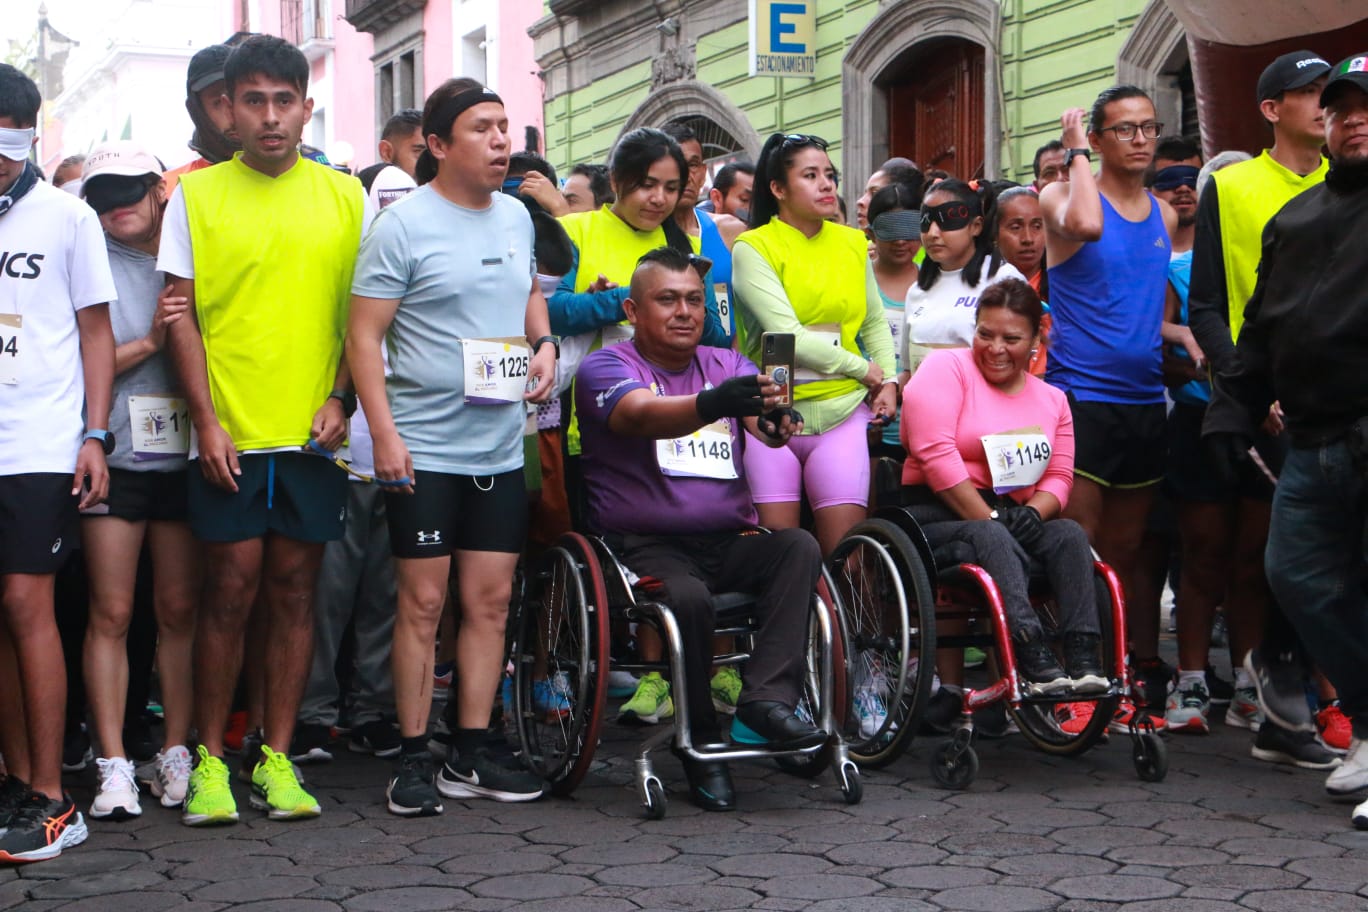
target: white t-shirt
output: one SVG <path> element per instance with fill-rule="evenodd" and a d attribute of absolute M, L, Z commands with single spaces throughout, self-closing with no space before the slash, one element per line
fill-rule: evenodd
<path fill-rule="evenodd" d="M 72 473 L 85 429 L 83 368 L 76 311 L 112 301 L 117 297 L 104 240 L 96 214 L 87 203 L 40 180 L 0 221 L 0 378 L 17 382 L 0 382 L 0 475 L 31 473 Z"/>
<path fill-rule="evenodd" d="M 952 348 L 967 347 L 972 343 L 978 299 L 981 292 L 991 285 L 1009 278 L 1026 279 L 1023 275 L 1009 263 L 1002 262 L 993 278 L 985 276 L 989 263 L 985 260 L 979 284 L 972 287 L 965 284 L 961 270 L 942 271 L 930 290 L 922 290 L 915 282 L 909 289 L 905 305 L 901 365 L 915 372 L 926 352 L 917 355 L 916 348 Z"/>

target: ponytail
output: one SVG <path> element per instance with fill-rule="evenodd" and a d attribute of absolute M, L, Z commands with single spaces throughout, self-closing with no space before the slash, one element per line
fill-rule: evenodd
<path fill-rule="evenodd" d="M 974 240 L 975 248 L 973 254 L 962 270 L 963 281 L 971 288 L 977 286 L 984 275 L 983 269 L 985 260 L 989 261 L 989 276 L 995 274 L 1001 263 L 993 231 L 997 215 L 996 192 L 988 181 L 975 181 L 969 183 L 950 178 L 938 182 L 925 193 L 946 193 L 976 209 L 983 222 L 982 230 Z M 942 270 L 942 266 L 928 256 L 919 271 L 917 285 L 924 291 L 933 287 Z"/>

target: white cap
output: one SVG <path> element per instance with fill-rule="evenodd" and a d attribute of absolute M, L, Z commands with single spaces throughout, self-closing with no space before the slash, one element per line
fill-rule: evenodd
<path fill-rule="evenodd" d="M 159 160 L 141 144 L 131 140 L 116 140 L 100 144 L 87 155 L 82 178 L 88 184 L 92 178 L 103 175 L 135 177 L 150 175 L 161 176 L 163 169 Z"/>

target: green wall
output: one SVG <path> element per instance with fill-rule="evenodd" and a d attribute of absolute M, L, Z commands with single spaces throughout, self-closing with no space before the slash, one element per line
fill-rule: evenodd
<path fill-rule="evenodd" d="M 1001 161 L 1005 176 L 1029 180 L 1033 150 L 1059 133 L 1059 115 L 1066 106 L 1088 107 L 1095 95 L 1113 81 L 1116 57 L 1146 0 L 1004 0 L 1001 46 L 1004 144 Z M 811 81 L 748 77 L 746 70 L 748 24 L 743 20 L 701 37 L 696 45 L 697 80 L 715 88 L 745 112 L 761 137 L 775 131 L 813 132 L 832 140 L 832 158 L 840 165 L 842 60 L 848 47 L 880 9 L 878 0 L 819 0 L 817 76 Z M 624 68 L 579 90 L 568 92 L 545 103 L 548 155 L 559 170 L 581 161 L 604 161 L 623 124 L 650 93 L 650 60 Z"/>

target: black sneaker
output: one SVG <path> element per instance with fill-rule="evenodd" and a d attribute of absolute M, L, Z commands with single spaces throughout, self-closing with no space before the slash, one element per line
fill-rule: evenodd
<path fill-rule="evenodd" d="M 402 745 L 400 737 L 394 726 L 382 719 L 376 719 L 356 726 L 352 731 L 348 746 L 350 751 L 357 753 L 366 753 L 382 758 L 394 757 L 400 753 Z"/>
<path fill-rule="evenodd" d="M 1016 731 L 1014 725 L 1008 717 L 1006 701 L 999 701 L 973 711 L 972 716 L 974 731 L 979 738 L 992 740 L 1001 739 Z"/>
<path fill-rule="evenodd" d="M 1251 757 L 1268 762 L 1290 765 L 1305 769 L 1326 770 L 1334 768 L 1341 763 L 1341 758 L 1321 744 L 1314 733 L 1287 729 L 1279 725 L 1269 718 L 1260 727 L 1251 750 Z"/>
<path fill-rule="evenodd" d="M 1012 638 L 1019 675 L 1029 693 L 1037 695 L 1052 695 L 1067 692 L 1074 684 L 1059 663 L 1054 653 L 1039 632 L 1030 633 L 1022 632 Z"/>
<path fill-rule="evenodd" d="M 1157 657 L 1132 662 L 1134 684 L 1137 699 L 1151 714 L 1162 714 L 1166 705 L 1168 692 L 1176 677 L 1175 669 Z"/>
<path fill-rule="evenodd" d="M 263 742 L 263 735 L 259 728 L 245 733 L 242 740 L 241 753 L 241 761 L 238 772 L 238 780 L 250 785 L 252 781 L 252 774 L 261 759 L 261 746 Z"/>
<path fill-rule="evenodd" d="M 1229 705 L 1234 697 L 1234 685 L 1218 676 L 1214 669 L 1209 664 L 1205 671 L 1205 680 L 1210 700 L 1213 705 Z"/>
<path fill-rule="evenodd" d="M 15 810 L 29 793 L 29 786 L 16 776 L 8 775 L 0 783 L 0 834 L 6 829 Z"/>
<path fill-rule="evenodd" d="M 90 737 L 85 723 L 68 724 L 64 738 L 62 760 L 62 772 L 79 772 L 85 770 L 93 759 Z"/>
<path fill-rule="evenodd" d="M 1068 677 L 1072 680 L 1072 691 L 1076 694 L 1086 694 L 1103 693 L 1108 689 L 1109 683 L 1100 662 L 1100 635 L 1077 633 L 1065 633 L 1063 640 L 1064 664 Z"/>
<path fill-rule="evenodd" d="M 146 763 L 156 758 L 161 745 L 160 741 L 154 738 L 150 723 L 144 715 L 140 714 L 125 723 L 122 733 L 123 745 L 129 759 L 137 763 Z"/>
<path fill-rule="evenodd" d="M 296 764 L 329 762 L 334 758 L 329 748 L 331 740 L 331 726 L 318 724 L 297 724 L 290 746 L 289 759 Z"/>
<path fill-rule="evenodd" d="M 943 685 L 932 694 L 928 701 L 926 709 L 922 717 L 922 733 L 939 734 L 949 733 L 962 714 L 963 709 L 962 694 Z"/>
<path fill-rule="evenodd" d="M 435 785 L 434 760 L 430 753 L 425 751 L 420 753 L 404 754 L 400 757 L 386 792 L 389 812 L 404 817 L 434 816 L 444 811 Z"/>
<path fill-rule="evenodd" d="M 454 750 L 437 777 L 437 789 L 443 796 L 451 798 L 489 798 L 503 802 L 523 802 L 535 800 L 545 793 L 545 785 L 539 778 L 523 769 L 503 765 L 490 755 L 489 751 L 482 747 L 468 757 L 458 756 Z"/>
<path fill-rule="evenodd" d="M 83 818 L 70 798 L 64 795 L 57 799 L 50 799 L 42 793 L 29 791 L 11 814 L 8 827 L 0 836 L 0 862 L 17 863 L 42 861 L 58 857 L 64 849 L 78 845 L 86 840 L 88 832 Z"/>

